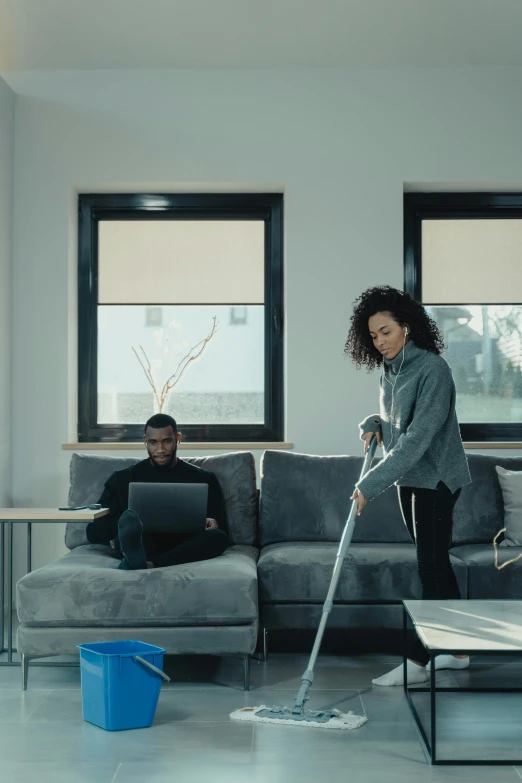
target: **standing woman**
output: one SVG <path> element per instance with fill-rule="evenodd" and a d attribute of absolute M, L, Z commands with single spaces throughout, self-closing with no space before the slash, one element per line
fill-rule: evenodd
<path fill-rule="evenodd" d="M 399 502 L 404 520 L 417 551 L 417 561 L 423 599 L 457 599 L 461 597 L 449 556 L 454 508 L 462 487 L 471 481 L 455 409 L 456 392 L 450 367 L 440 354 L 444 347 L 442 335 L 423 307 L 408 294 L 387 286 L 380 286 L 366 290 L 356 301 L 345 351 L 359 369 L 364 365 L 369 371 L 382 366 L 380 385 L 380 414 L 371 415 L 360 424 L 366 451 L 373 436 L 384 446 L 384 458 L 358 482 L 352 499 L 357 501 L 359 515 L 367 503 L 394 484 L 398 487 Z M 412 683 L 426 681 L 426 668 L 429 658 L 416 636 L 412 640 L 407 667 L 408 681 Z M 436 668 L 464 668 L 469 665 L 469 658 L 444 655 L 436 658 Z M 372 682 L 377 685 L 402 685 L 404 666 L 400 666 Z"/>

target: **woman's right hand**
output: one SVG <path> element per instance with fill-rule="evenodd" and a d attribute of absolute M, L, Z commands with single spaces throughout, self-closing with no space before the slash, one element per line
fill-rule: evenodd
<path fill-rule="evenodd" d="M 379 430 L 375 432 L 368 432 L 364 433 L 361 437 L 365 444 L 364 450 L 364 454 L 368 453 L 369 447 L 371 442 L 374 437 L 377 439 L 377 444 L 378 446 L 382 445 L 382 434 Z"/>

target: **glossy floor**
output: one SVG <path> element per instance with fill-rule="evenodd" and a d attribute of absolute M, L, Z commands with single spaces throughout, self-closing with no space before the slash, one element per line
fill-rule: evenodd
<path fill-rule="evenodd" d="M 20 691 L 20 671 L 16 668 L 0 668 L 0 782 L 7 783 L 168 783 L 178 779 L 186 783 L 321 783 L 332 779 L 354 783 L 407 783 L 416 781 L 513 782 L 522 780 L 517 767 L 431 767 L 427 761 L 414 723 L 400 688 L 386 689 L 372 687 L 371 680 L 399 662 L 396 658 L 372 655 L 356 657 L 323 656 L 319 658 L 310 706 L 314 708 L 334 708 L 367 715 L 369 722 L 355 732 L 255 724 L 239 724 L 229 720 L 229 712 L 241 706 L 262 704 L 292 704 L 307 656 L 273 654 L 267 663 L 252 662 L 252 691 L 243 692 L 241 664 L 239 660 L 211 658 L 169 658 L 166 667 L 174 682 L 163 687 L 154 725 L 148 730 L 108 733 L 82 721 L 79 668 L 31 666 L 27 693 Z M 460 753 L 473 757 L 522 756 L 522 694 L 441 694 L 440 699 L 440 753 L 456 757 Z M 466 687 L 472 684 L 513 687 L 521 681 L 522 662 L 514 659 L 502 664 L 482 657 L 466 672 L 440 673 L 440 682 L 452 687 Z M 423 717 L 429 722 L 427 697 L 421 693 L 415 697 Z"/>

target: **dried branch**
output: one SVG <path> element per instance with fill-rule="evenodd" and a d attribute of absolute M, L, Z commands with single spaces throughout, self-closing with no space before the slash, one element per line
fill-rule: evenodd
<path fill-rule="evenodd" d="M 136 356 L 141 366 L 144 371 L 145 375 L 151 386 L 153 391 L 154 396 L 161 412 L 162 406 L 155 383 L 152 373 L 151 364 L 145 351 L 141 345 L 140 348 L 144 356 L 147 368 L 137 352 L 133 346 L 132 349 Z"/>
<path fill-rule="evenodd" d="M 160 392 L 158 389 L 152 371 L 152 365 L 143 347 L 139 345 L 143 358 L 139 354 L 133 346 L 132 349 L 142 368 L 148 381 L 152 388 L 154 397 L 161 413 L 167 398 L 171 390 L 178 384 L 187 368 L 190 364 L 201 356 L 210 341 L 218 330 L 218 323 L 215 315 L 211 329 L 206 337 L 191 348 L 178 364 L 173 374 L 168 377 Z"/>
<path fill-rule="evenodd" d="M 217 330 L 217 321 L 214 315 L 212 328 L 208 335 L 202 340 L 190 349 L 190 350 L 179 363 L 174 372 L 166 381 L 162 390 L 162 395 L 166 396 L 171 389 L 179 382 L 185 370 L 190 363 L 200 357 Z M 179 370 L 179 375 L 174 383 L 170 384 L 171 380 L 177 376 Z M 192 356 L 190 355 L 199 348 L 200 345 L 201 347 L 197 353 Z"/>

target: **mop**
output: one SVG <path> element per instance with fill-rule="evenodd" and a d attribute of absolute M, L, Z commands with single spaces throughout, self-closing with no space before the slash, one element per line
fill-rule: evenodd
<path fill-rule="evenodd" d="M 302 677 L 301 686 L 297 694 L 293 708 L 261 705 L 239 709 L 229 715 L 235 720 L 293 725 L 342 730 L 355 729 L 367 722 L 367 718 L 353 714 L 353 712 L 343 713 L 338 710 L 313 711 L 304 709 L 309 697 L 309 691 L 312 686 L 315 666 L 328 618 L 331 611 L 343 563 L 352 539 L 357 515 L 357 502 L 353 501 L 348 519 L 345 525 L 338 551 L 326 600 L 323 607 L 321 619 L 308 665 Z M 370 468 L 378 442 L 374 436 L 363 463 L 361 479 Z"/>

